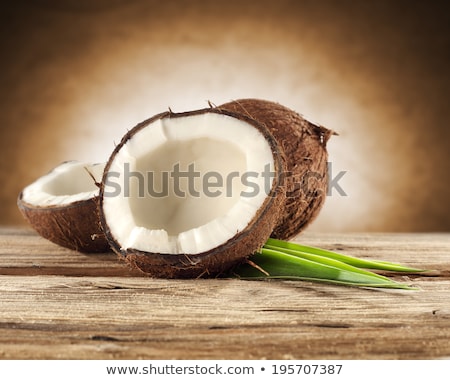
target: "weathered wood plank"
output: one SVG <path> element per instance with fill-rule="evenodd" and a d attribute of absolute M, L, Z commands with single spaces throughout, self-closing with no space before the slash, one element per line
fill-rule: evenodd
<path fill-rule="evenodd" d="M 420 287 L 421 291 L 378 291 L 292 281 L 251 282 L 231 279 L 191 280 L 171 280 L 151 279 L 130 271 L 112 255 L 82 255 L 55 246 L 41 239 L 28 230 L 0 229 L 0 358 L 137 359 L 260 359 L 349 359 L 358 358 L 385 359 L 450 358 L 450 234 L 351 234 L 304 234 L 302 243 L 337 250 L 360 257 L 396 261 L 406 264 L 439 269 L 428 276 L 400 276 L 397 280 L 410 282 Z"/>
<path fill-rule="evenodd" d="M 6 228 L 4 227 L 0 229 L 0 275 L 15 275 L 32 276 L 36 275 L 85 276 L 141 276 L 140 272 L 132 270 L 123 264 L 114 253 L 88 254 L 79 253 L 59 246 L 47 241 L 28 228 Z"/>
<path fill-rule="evenodd" d="M 104 254 L 83 254 L 60 247 L 43 239 L 30 229 L 26 228 L 9 228 L 1 227 L 0 232 L 0 274 L 27 275 L 63 275 L 84 276 L 88 275 L 117 276 L 143 276 L 137 271 L 132 271 L 117 259 L 116 255 L 112 253 Z M 299 236 L 296 240 L 303 244 L 315 246 L 364 258 L 379 260 L 397 261 L 407 265 L 418 266 L 423 268 L 448 271 L 450 267 L 450 234 L 438 233 L 432 234 L 316 234 L 307 233 Z"/>

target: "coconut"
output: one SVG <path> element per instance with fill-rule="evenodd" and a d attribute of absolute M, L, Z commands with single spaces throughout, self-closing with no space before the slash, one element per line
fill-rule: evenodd
<path fill-rule="evenodd" d="M 166 112 L 159 114 L 139 124 L 128 132 L 116 147 L 106 164 L 101 185 L 99 208 L 101 225 L 113 250 L 133 266 L 152 276 L 168 278 L 185 278 L 217 275 L 244 260 L 264 245 L 278 222 L 285 200 L 284 173 L 286 169 L 284 156 L 273 136 L 265 126 L 243 115 L 220 109 L 209 108 L 201 110 L 181 113 Z"/>
<path fill-rule="evenodd" d="M 41 236 L 61 246 L 82 252 L 103 252 L 110 251 L 109 245 L 104 234 L 101 229 L 97 212 L 99 188 L 97 184 L 103 172 L 104 164 L 87 164 L 74 161 L 69 161 L 63 163 L 25 188 L 19 195 L 17 202 L 19 209 L 24 217 Z"/>
<path fill-rule="evenodd" d="M 327 152 L 326 147 L 327 141 L 334 132 L 322 126 L 309 121 L 291 109 L 274 102 L 256 99 L 240 99 L 219 106 L 219 109 L 241 113 L 267 127 L 280 145 L 287 159 L 286 186 L 287 195 L 283 207 L 284 211 L 273 231 L 272 237 L 280 239 L 290 239 L 298 234 L 315 219 L 324 203 L 327 194 L 328 178 Z"/>

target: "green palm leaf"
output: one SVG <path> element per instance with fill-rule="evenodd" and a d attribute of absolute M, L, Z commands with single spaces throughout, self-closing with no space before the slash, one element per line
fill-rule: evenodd
<path fill-rule="evenodd" d="M 236 268 L 234 272 L 241 279 L 283 279 L 316 281 L 342 285 L 377 288 L 416 289 L 412 286 L 394 281 L 384 276 L 362 269 L 366 268 L 399 272 L 419 272 L 419 269 L 405 267 L 398 264 L 365 260 L 359 259 L 325 250 L 274 239 L 269 239 L 262 249 L 250 258 L 248 262 Z"/>

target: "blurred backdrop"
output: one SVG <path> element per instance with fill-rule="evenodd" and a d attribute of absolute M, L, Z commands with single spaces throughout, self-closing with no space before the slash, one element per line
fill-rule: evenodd
<path fill-rule="evenodd" d="M 350 1 L 346 0 L 250 1 L 44 0 L 18 0 L 7 6 L 1 4 L 0 65 L 1 100 L 0 107 L 0 224 L 24 224 L 16 206 L 16 197 L 22 188 L 64 160 L 105 161 L 124 133 L 140 121 L 165 110 L 182 111 L 206 107 L 208 100 L 217 105 L 233 99 L 255 97 L 276 101 L 339 133 L 328 142 L 333 175 L 346 171 L 339 183 L 346 197 L 334 190 L 310 231 L 450 231 L 449 189 L 449 165 L 450 13 L 443 1 Z"/>

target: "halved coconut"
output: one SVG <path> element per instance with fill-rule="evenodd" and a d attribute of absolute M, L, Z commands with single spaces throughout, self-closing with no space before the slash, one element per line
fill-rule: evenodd
<path fill-rule="evenodd" d="M 87 164 L 73 161 L 63 163 L 25 188 L 20 194 L 17 202 L 19 209 L 25 218 L 38 233 L 45 238 L 61 246 L 82 252 L 103 252 L 110 251 L 109 245 L 101 228 L 97 213 L 99 188 L 96 184 L 100 181 L 105 164 Z"/>
<path fill-rule="evenodd" d="M 324 202 L 327 194 L 328 178 L 327 154 L 326 145 L 328 140 L 335 132 L 307 120 L 293 110 L 274 102 L 257 99 L 240 99 L 219 106 L 220 109 L 241 113 L 267 127 L 281 146 L 287 160 L 286 183 L 287 194 L 283 214 L 274 229 L 272 237 L 280 239 L 290 239 L 299 233 L 316 218 Z"/>
<path fill-rule="evenodd" d="M 285 160 L 275 140 L 266 127 L 242 115 L 215 109 L 205 109 L 183 113 L 162 113 L 141 123 L 128 132 L 114 151 L 106 165 L 100 193 L 100 217 L 103 229 L 114 251 L 134 266 L 153 276 L 169 278 L 183 278 L 217 274 L 242 261 L 257 250 L 266 242 L 278 220 L 284 203 L 285 193 L 283 182 Z"/>

